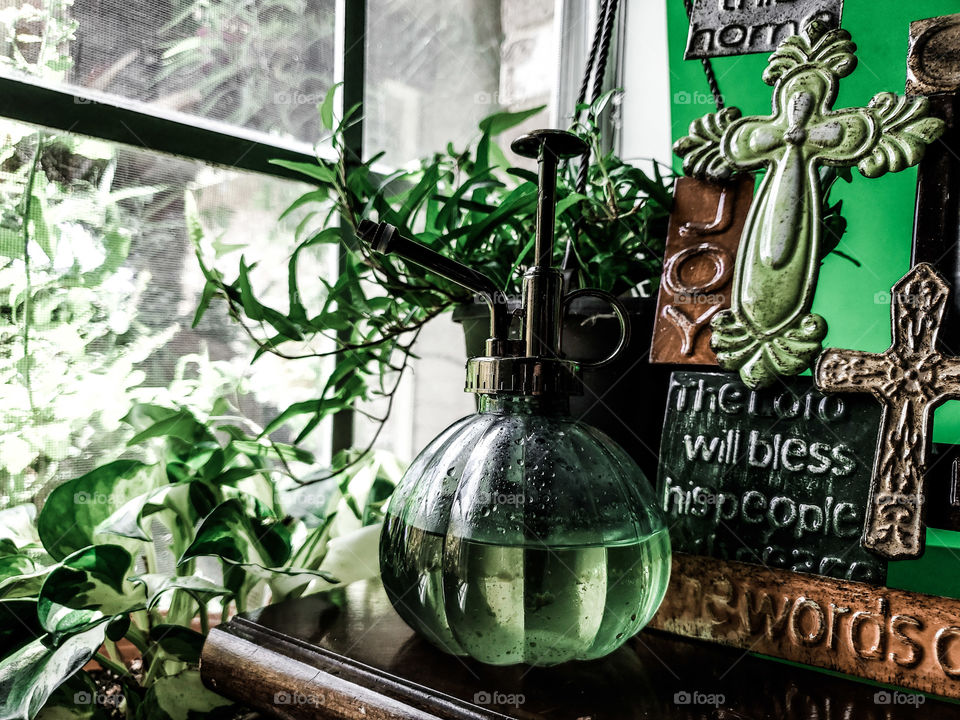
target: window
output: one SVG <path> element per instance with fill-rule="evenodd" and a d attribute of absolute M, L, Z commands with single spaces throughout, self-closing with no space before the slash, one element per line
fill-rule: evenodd
<path fill-rule="evenodd" d="M 134 401 L 185 404 L 201 415 L 237 411 L 260 428 L 290 403 L 309 398 L 330 372 L 329 362 L 290 363 L 266 355 L 251 364 L 254 345 L 216 303 L 195 328 L 192 319 L 204 286 L 188 222 L 199 222 L 203 258 L 234 277 L 241 253 L 253 271 L 259 295 L 282 305 L 296 214 L 278 223 L 280 212 L 308 188 L 301 177 L 269 162 L 272 157 L 310 162 L 321 135 L 317 106 L 338 81 L 347 100 L 363 98 L 364 153 L 387 149 L 381 163 L 395 166 L 473 138 L 480 118 L 498 109 L 553 104 L 554 88 L 557 40 L 552 2 L 369 0 L 175 0 L 151 4 L 142 0 L 46 0 L 0 9 L 0 211 L 0 404 L 0 507 L 23 502 L 123 452 L 129 435 L 120 420 Z M 421 378 L 459 375 L 462 332 L 450 322 L 434 327 L 380 444 L 408 458 L 436 429 L 470 406 L 465 395 L 422 414 L 411 411 L 431 395 Z M 337 273 L 336 247 L 326 246 L 305 258 L 300 270 L 331 279 Z M 312 448 L 322 460 L 334 450 L 328 425 L 311 435 Z M 551 123 L 551 108 L 527 122 L 529 127 Z M 371 434 L 361 425 L 357 442 Z"/>

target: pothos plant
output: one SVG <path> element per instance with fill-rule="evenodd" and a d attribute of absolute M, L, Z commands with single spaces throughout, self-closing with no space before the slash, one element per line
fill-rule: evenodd
<path fill-rule="evenodd" d="M 269 601 L 276 602 L 374 575 L 382 506 L 401 470 L 384 455 L 369 459 L 359 471 L 291 495 L 283 490 L 295 474 L 290 466 L 314 463 L 312 456 L 295 447 L 254 439 L 231 413 L 201 421 L 187 410 L 140 404 L 124 419 L 137 431 L 129 444 L 141 459 L 120 459 L 55 488 L 37 515 L 32 504 L 9 508 L 0 515 L 0 718 L 101 717 L 109 709 L 114 716 L 142 719 L 185 718 L 191 712 L 208 713 L 231 703 L 202 687 L 197 666 L 204 636 L 213 619 Z M 92 660 L 99 669 L 91 672 L 85 669 Z"/>

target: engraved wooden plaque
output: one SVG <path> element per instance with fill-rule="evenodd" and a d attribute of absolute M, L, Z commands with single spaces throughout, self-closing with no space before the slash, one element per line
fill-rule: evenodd
<path fill-rule="evenodd" d="M 871 397 L 859 395 L 826 396 L 815 387 L 810 378 L 792 378 L 772 388 L 749 390 L 734 373 L 674 372 L 671 378 L 658 473 L 657 502 L 666 516 L 674 550 L 880 584 L 886 580 L 886 561 L 860 547 L 881 410 Z"/>
<path fill-rule="evenodd" d="M 650 362 L 659 363 L 716 365 L 716 357 L 710 346 L 710 320 L 720 310 L 729 307 L 733 269 L 739 242 L 753 195 L 754 178 L 745 174 L 724 183 L 714 183 L 683 177 L 677 179 L 665 250 L 664 267 L 658 298 Z"/>
<path fill-rule="evenodd" d="M 650 626 L 689 637 L 698 638 L 763 654 L 952 698 L 960 698 L 960 600 L 934 596 L 729 561 L 675 554 L 668 594 Z"/>

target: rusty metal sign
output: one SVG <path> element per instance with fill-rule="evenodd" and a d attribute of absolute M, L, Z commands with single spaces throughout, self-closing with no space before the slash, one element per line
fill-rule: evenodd
<path fill-rule="evenodd" d="M 946 399 L 960 398 L 960 358 L 943 356 L 936 347 L 939 330 L 949 296 L 949 286 L 930 264 L 920 262 L 892 288 L 891 315 L 892 344 L 883 354 L 829 348 L 819 358 L 814 371 L 817 387 L 826 392 L 870 392 L 881 402 L 883 410 L 862 542 L 865 547 L 888 559 L 906 559 L 918 557 L 924 550 L 924 515 L 925 495 L 923 483 L 932 430 L 933 410 Z"/>
<path fill-rule="evenodd" d="M 745 174 L 727 182 L 713 183 L 681 176 L 676 182 L 665 250 L 663 276 L 659 291 L 650 362 L 659 363 L 716 365 L 716 357 L 710 346 L 710 320 L 719 310 L 729 307 L 729 295 L 737 249 L 753 194 L 754 178 Z"/>
<path fill-rule="evenodd" d="M 674 554 L 669 588 L 665 598 L 649 627 L 857 676 L 951 698 L 960 698 L 960 600 L 935 596 L 697 556 Z"/>
<path fill-rule="evenodd" d="M 704 58 L 770 52 L 788 37 L 799 34 L 805 23 L 811 20 L 819 20 L 831 27 L 839 27 L 843 8 L 843 0 L 693 0 L 687 44 L 684 55 L 685 59 Z"/>
<path fill-rule="evenodd" d="M 957 91 L 960 87 L 960 14 L 944 16 L 914 21 L 910 24 L 907 66 L 908 71 L 906 90 L 908 94 L 927 95 Z"/>

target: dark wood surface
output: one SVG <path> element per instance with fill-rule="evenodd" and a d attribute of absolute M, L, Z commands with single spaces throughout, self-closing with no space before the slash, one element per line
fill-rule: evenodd
<path fill-rule="evenodd" d="M 644 631 L 624 647 L 602 660 L 543 669 L 520 667 L 495 668 L 443 654 L 413 634 L 391 608 L 379 583 L 364 581 L 332 597 L 316 596 L 277 605 L 233 620 L 212 631 L 204 651 L 201 669 L 207 685 L 254 708 L 285 718 L 447 718 L 476 720 L 499 718 L 566 720 L 626 720 L 643 718 L 696 720 L 791 719 L 843 720 L 960 719 L 960 706 L 921 696 L 907 694 L 758 657 L 739 650 L 679 638 L 659 631 Z"/>

